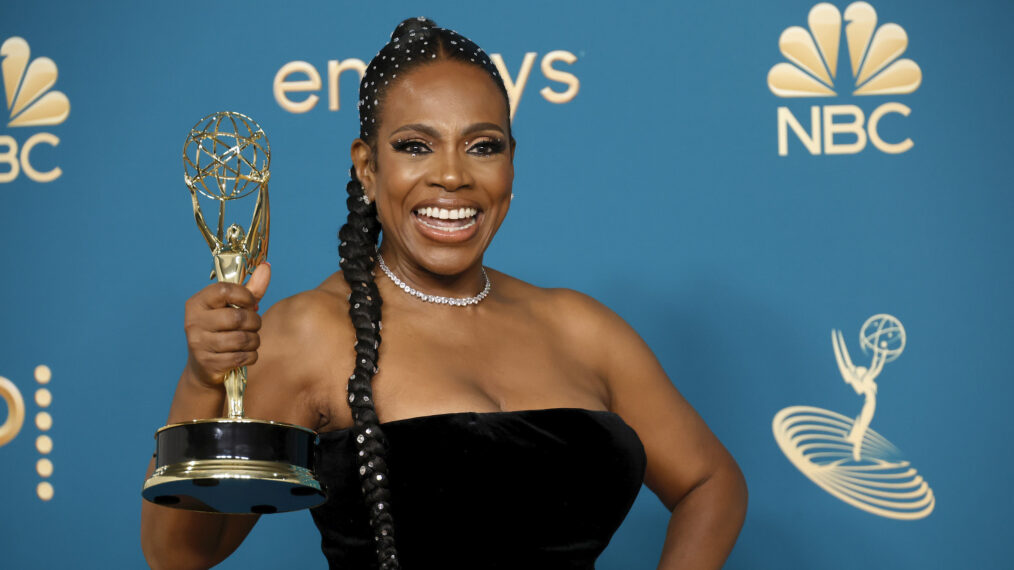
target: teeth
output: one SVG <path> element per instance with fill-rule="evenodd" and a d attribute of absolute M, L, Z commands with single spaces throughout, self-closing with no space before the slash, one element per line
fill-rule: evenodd
<path fill-rule="evenodd" d="M 468 208 L 448 209 L 433 207 L 427 207 L 416 210 L 416 214 L 436 219 L 449 219 L 454 220 L 471 218 L 477 215 L 478 211 L 474 208 Z"/>
<path fill-rule="evenodd" d="M 456 227 L 447 227 L 439 226 L 427 223 L 424 219 L 420 218 L 420 222 L 424 225 L 431 228 L 450 233 L 460 231 L 471 227 L 476 224 L 476 219 L 474 218 L 469 219 L 464 225 Z"/>

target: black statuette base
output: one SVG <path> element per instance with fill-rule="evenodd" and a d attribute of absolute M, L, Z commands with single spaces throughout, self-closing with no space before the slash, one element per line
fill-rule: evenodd
<path fill-rule="evenodd" d="M 316 448 L 316 433 L 305 428 L 273 422 L 243 419 L 221 419 L 217 420 L 202 420 L 163 427 L 156 434 L 156 469 L 143 486 L 142 496 L 153 503 L 176 508 L 209 512 L 259 514 L 291 511 L 317 506 L 327 498 L 313 472 Z"/>

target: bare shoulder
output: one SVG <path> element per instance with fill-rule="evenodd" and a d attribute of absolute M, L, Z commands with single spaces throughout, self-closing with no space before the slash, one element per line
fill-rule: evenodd
<path fill-rule="evenodd" d="M 501 272 L 489 269 L 490 276 L 503 300 L 510 303 L 522 303 L 528 305 L 533 309 L 539 309 L 545 311 L 566 311 L 573 312 L 575 316 L 592 319 L 601 318 L 609 318 L 613 313 L 605 306 L 590 296 L 575 290 L 567 288 L 546 288 L 537 286 Z"/>
<path fill-rule="evenodd" d="M 280 300 L 265 312 L 263 319 L 263 335 L 278 336 L 286 341 L 299 342 L 307 342 L 324 335 L 328 337 L 345 332 L 347 327 L 334 327 L 336 321 L 347 319 L 346 296 L 348 292 L 347 285 L 338 273 L 334 273 L 317 287 Z"/>
<path fill-rule="evenodd" d="M 542 288 L 496 271 L 494 278 L 506 302 L 531 313 L 533 317 L 557 335 L 566 340 L 575 348 L 585 353 L 587 357 L 607 357 L 606 343 L 620 336 L 632 341 L 641 339 L 626 322 L 605 305 L 587 294 L 568 288 Z M 605 366 L 604 361 L 597 364 Z"/>

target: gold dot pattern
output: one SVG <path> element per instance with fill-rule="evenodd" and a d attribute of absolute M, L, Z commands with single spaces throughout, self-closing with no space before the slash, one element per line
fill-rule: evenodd
<path fill-rule="evenodd" d="M 45 388 L 41 388 L 36 391 L 35 396 L 35 401 L 38 406 L 43 408 L 47 407 L 51 404 L 52 400 L 52 396 L 50 391 Z"/>
<path fill-rule="evenodd" d="M 49 413 L 42 411 L 44 412 L 39 412 L 36 416 L 36 426 L 42 431 L 48 431 L 52 426 L 52 417 Z"/>
<path fill-rule="evenodd" d="M 45 435 L 39 435 L 36 440 L 36 447 L 39 452 L 43 454 L 47 454 L 51 452 L 53 448 L 53 444 L 52 440 L 49 436 Z"/>
<path fill-rule="evenodd" d="M 49 367 L 45 365 L 40 365 L 35 368 L 34 374 L 36 381 L 40 384 L 47 384 L 51 379 L 52 373 Z"/>
<path fill-rule="evenodd" d="M 48 411 L 40 410 L 35 417 L 36 427 L 42 432 L 48 432 L 53 426 L 53 417 Z M 35 393 L 35 403 L 41 408 L 48 408 L 52 403 L 52 394 L 49 389 L 40 386 Z M 37 461 L 36 470 L 40 477 L 46 479 L 52 476 L 54 468 L 52 461 L 46 457 L 42 457 Z M 54 489 L 51 482 L 44 480 L 37 484 L 37 495 L 41 501 L 50 501 L 54 495 Z M 40 385 L 47 385 L 52 380 L 52 371 L 47 365 L 40 365 L 35 368 L 34 377 Z M 40 454 L 47 455 L 53 450 L 53 443 L 51 437 L 43 433 L 36 438 L 36 447 Z"/>

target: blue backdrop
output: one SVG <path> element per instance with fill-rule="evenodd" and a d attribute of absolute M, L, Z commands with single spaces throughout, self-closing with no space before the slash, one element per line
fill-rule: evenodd
<path fill-rule="evenodd" d="M 837 2 L 817 14 L 844 13 L 838 33 L 824 33 L 826 20 L 808 21 L 814 0 L 767 2 L 561 3 L 529 2 L 475 4 L 387 2 L 59 2 L 7 0 L 0 6 L 0 41 L 24 39 L 3 45 L 6 116 L 0 128 L 0 289 L 0 416 L 0 567 L 143 567 L 139 541 L 140 489 L 155 430 L 163 424 L 184 357 L 183 301 L 206 283 L 210 256 L 194 225 L 179 158 L 184 136 L 199 117 L 224 108 L 250 114 L 264 126 L 272 146 L 272 284 L 263 306 L 316 285 L 337 267 L 335 232 L 343 219 L 349 142 L 357 135 L 355 72 L 340 75 L 337 110 L 329 109 L 328 60 L 370 59 L 399 20 L 422 12 L 500 55 L 516 85 L 527 53 L 536 53 L 513 120 L 518 146 L 513 207 L 485 263 L 538 285 L 572 287 L 594 296 L 628 320 L 655 350 L 672 379 L 738 460 L 751 487 L 750 512 L 728 568 L 998 567 L 1014 555 L 1009 537 L 1012 379 L 1007 365 L 1014 306 L 1009 297 L 1014 269 L 1010 168 L 1012 3 L 875 0 L 876 29 L 865 63 L 887 54 L 883 80 L 897 92 L 856 96 L 849 49 L 869 21 L 864 7 Z M 873 430 L 891 442 L 927 485 L 915 494 L 934 498 L 929 510 L 908 521 L 858 508 L 810 481 L 822 460 L 799 467 L 772 433 L 774 415 L 792 405 L 817 406 L 854 419 L 865 401 L 836 363 L 829 332 L 841 329 L 854 365 L 869 367 L 883 348 L 874 341 L 864 353 L 859 333 L 868 318 L 883 313 L 904 326 L 906 342 L 880 372 Z M 267 516 L 223 567 L 326 566 L 308 513 Z M 670 513 L 645 489 L 600 562 L 602 569 L 655 568 Z M 274 95 L 277 72 L 292 61 L 306 61 L 322 79 L 319 90 L 287 93 L 292 102 L 320 97 L 306 113 L 291 113 Z M 827 67 L 832 95 L 779 96 L 775 65 L 786 64 L 813 82 Z M 15 99 L 33 88 L 37 80 L 39 126 L 18 126 L 32 110 Z M 567 72 L 580 87 L 565 103 L 550 102 L 539 90 L 567 91 Z M 793 25 L 817 40 L 818 52 L 781 34 Z M 910 67 L 895 78 L 887 65 L 905 58 L 917 64 L 917 82 Z M 913 141 L 904 153 L 883 152 L 875 138 L 892 145 Z M 552 61 L 543 69 L 545 55 L 560 50 L 574 57 Z M 828 53 L 840 45 L 836 67 Z"/>

